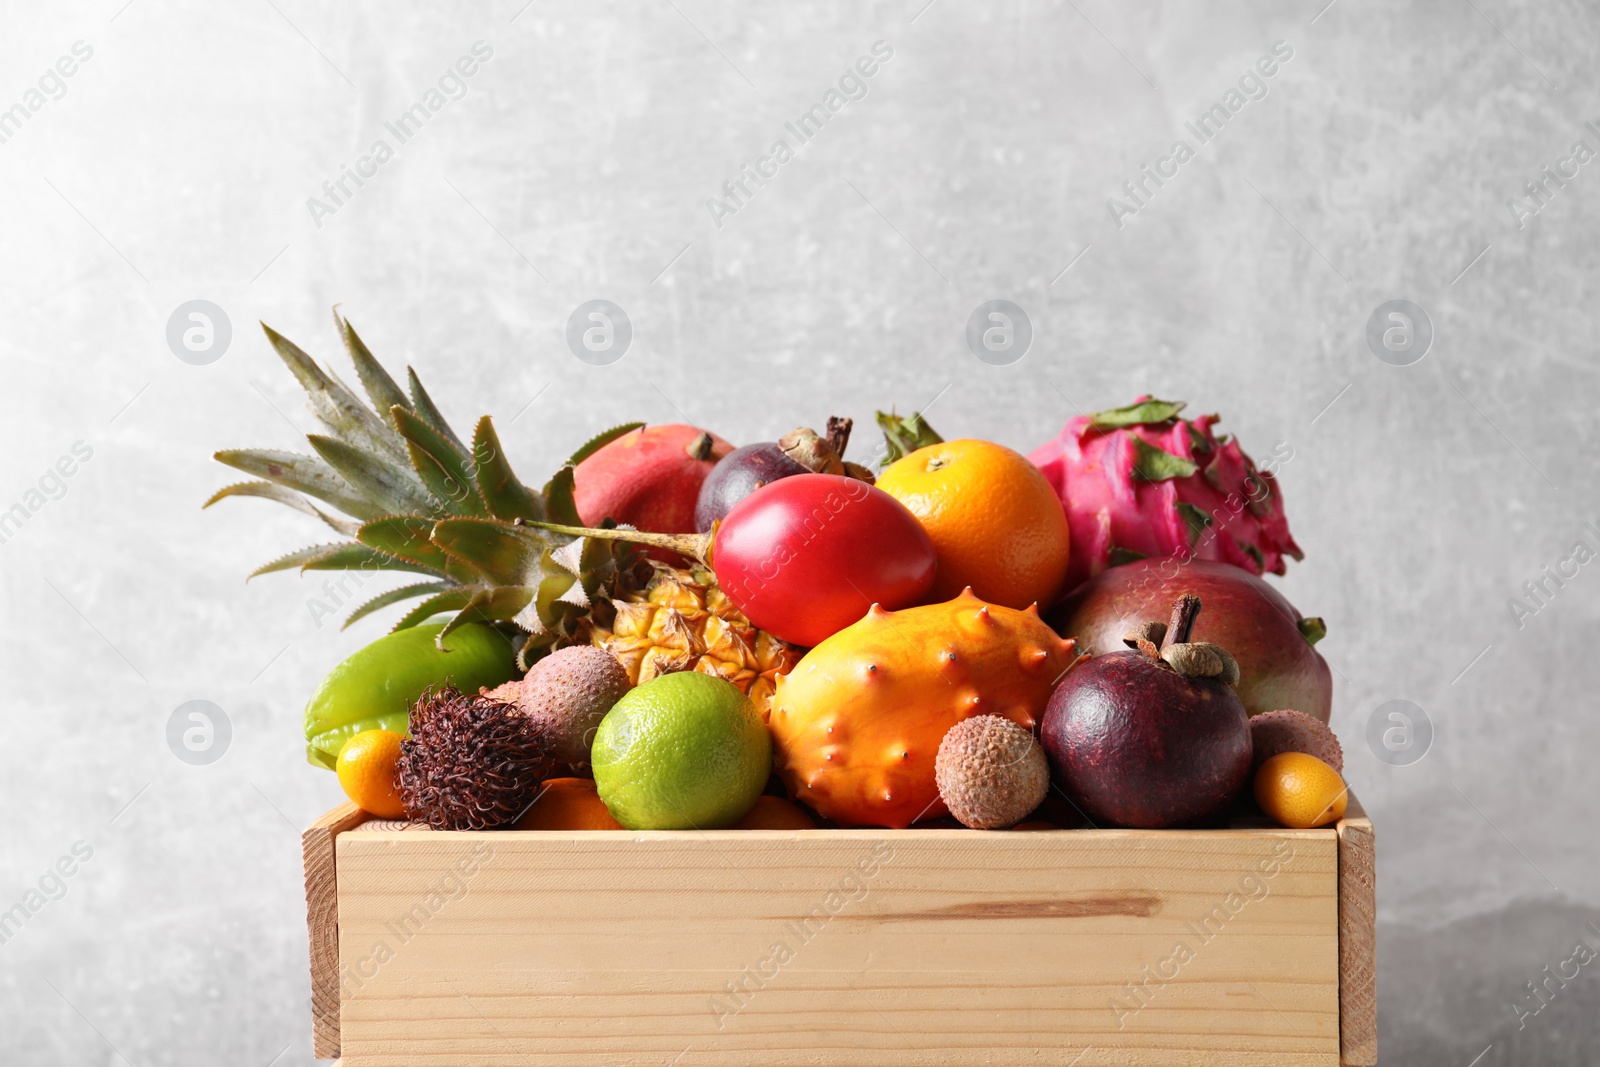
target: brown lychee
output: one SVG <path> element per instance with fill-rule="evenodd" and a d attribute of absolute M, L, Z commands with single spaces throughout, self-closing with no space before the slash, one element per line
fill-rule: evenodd
<path fill-rule="evenodd" d="M 983 715 L 960 721 L 944 735 L 934 765 L 939 795 L 957 821 L 974 829 L 995 829 L 1019 823 L 1043 803 L 1049 787 L 1049 766 L 1044 752 L 1027 729 L 997 715 Z"/>
<path fill-rule="evenodd" d="M 1298 752 L 1313 755 L 1343 774 L 1342 747 L 1333 731 L 1320 720 L 1296 710 L 1281 709 L 1260 714 L 1250 719 L 1254 768 L 1258 768 L 1270 758 L 1284 752 Z"/>
<path fill-rule="evenodd" d="M 602 718 L 619 699 L 632 688 L 626 671 L 614 655 L 593 646 L 577 645 L 558 650 L 538 662 L 520 682 L 508 683 L 488 695 L 513 702 L 524 715 L 539 722 L 545 735 L 553 739 L 553 755 L 558 762 L 568 765 L 576 773 L 587 773 L 594 734 Z"/>

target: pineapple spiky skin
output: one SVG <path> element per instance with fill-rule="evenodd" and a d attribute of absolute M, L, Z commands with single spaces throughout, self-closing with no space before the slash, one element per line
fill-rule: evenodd
<path fill-rule="evenodd" d="M 422 598 L 393 628 L 408 628 L 444 612 L 450 616 L 437 640 L 468 621 L 498 624 L 518 646 L 521 667 L 557 648 L 579 642 L 590 610 L 615 592 L 638 555 L 629 546 L 592 538 L 578 539 L 524 525 L 528 521 L 580 522 L 573 496 L 573 468 L 586 457 L 641 423 L 630 423 L 602 433 L 580 448 L 539 492 L 523 484 L 512 471 L 488 415 L 478 421 L 470 443 L 454 433 L 412 370 L 404 391 L 382 367 L 346 320 L 336 314 L 335 322 L 371 406 L 294 344 L 264 325 L 269 342 L 307 392 L 311 411 L 328 433 L 307 435 L 315 455 L 268 449 L 224 450 L 214 457 L 258 479 L 226 486 L 206 501 L 206 507 L 229 496 L 254 496 L 279 501 L 316 517 L 347 539 L 308 547 L 261 566 L 251 576 L 280 570 L 392 570 L 427 575 L 427 579 L 384 592 L 355 609 L 344 625 L 391 605 Z"/>
<path fill-rule="evenodd" d="M 649 559 L 647 581 L 622 583 L 618 593 L 588 617 L 583 628 L 588 642 L 616 656 L 636 686 L 661 675 L 688 670 L 714 675 L 734 684 L 749 696 L 764 719 L 769 713 L 777 678 L 789 672 L 799 660 L 802 651 L 753 626 L 725 596 L 709 571 L 700 565 L 685 570 Z"/>

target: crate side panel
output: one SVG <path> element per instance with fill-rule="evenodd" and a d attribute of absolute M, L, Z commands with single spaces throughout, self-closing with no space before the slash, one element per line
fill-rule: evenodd
<path fill-rule="evenodd" d="M 342 1028 L 345 1067 L 415 1064 L 559 1063 L 804 1064 L 987 1063 L 1178 1064 L 1222 1058 L 1231 1063 L 1336 1065 L 1339 1051 L 1337 862 L 1334 833 L 996 834 L 852 831 L 692 835 L 348 833 L 338 839 Z"/>

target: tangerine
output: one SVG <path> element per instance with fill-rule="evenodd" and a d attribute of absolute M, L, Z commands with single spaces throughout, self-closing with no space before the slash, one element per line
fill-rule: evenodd
<path fill-rule="evenodd" d="M 1331 765 L 1316 757 L 1302 752 L 1283 752 L 1267 760 L 1255 774 L 1254 794 L 1258 804 L 1266 815 L 1288 828 L 1305 829 L 1327 825 L 1344 816 L 1348 800 L 1348 789 L 1338 772 Z"/>
<path fill-rule="evenodd" d="M 816 823 L 804 809 L 789 801 L 779 797 L 764 794 L 757 799 L 754 807 L 731 829 L 744 830 L 771 829 L 816 829 Z"/>
<path fill-rule="evenodd" d="M 1023 610 L 1033 603 L 1048 608 L 1063 591 L 1069 559 L 1070 539 L 1067 518 L 1059 497 L 1041 472 L 1022 454 L 988 441 L 965 439 L 926 446 L 896 461 L 879 475 L 876 484 L 916 514 L 934 544 L 938 561 L 935 583 L 928 602 L 948 601 L 970 586 L 976 596 L 989 603 Z"/>
<path fill-rule="evenodd" d="M 599 797 L 595 783 L 592 779 L 567 777 L 547 780 L 527 812 L 512 827 L 518 830 L 622 830 L 622 825 L 615 820 Z"/>
<path fill-rule="evenodd" d="M 335 769 L 341 786 L 350 800 L 370 814 L 386 819 L 400 819 L 406 817 L 406 810 L 396 788 L 397 771 L 402 734 L 384 729 L 369 729 L 353 734 L 338 752 Z"/>

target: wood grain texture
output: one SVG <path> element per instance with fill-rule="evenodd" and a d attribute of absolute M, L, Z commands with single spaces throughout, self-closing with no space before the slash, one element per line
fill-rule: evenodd
<path fill-rule="evenodd" d="M 1082 830 L 1006 834 L 956 830 L 483 833 L 419 833 L 361 827 L 336 837 L 344 1067 L 486 1067 L 491 1064 L 870 1065 L 914 1064 L 1321 1065 L 1340 1063 L 1338 855 L 1334 830 L 1224 830 L 1164 833 Z"/>
<path fill-rule="evenodd" d="M 365 821 L 367 814 L 354 805 L 347 803 L 327 813 L 301 833 L 306 896 L 313 1024 L 313 1054 L 317 1058 L 326 1060 L 340 1055 L 338 974 L 339 970 L 338 915 L 335 851 L 335 840 L 339 834 Z"/>
<path fill-rule="evenodd" d="M 1345 817 L 1337 823 L 1339 880 L 1340 1020 L 1342 1062 L 1351 1067 L 1370 1067 L 1377 1064 L 1376 878 L 1375 836 L 1372 824 L 1358 800 L 1351 793 Z"/>

